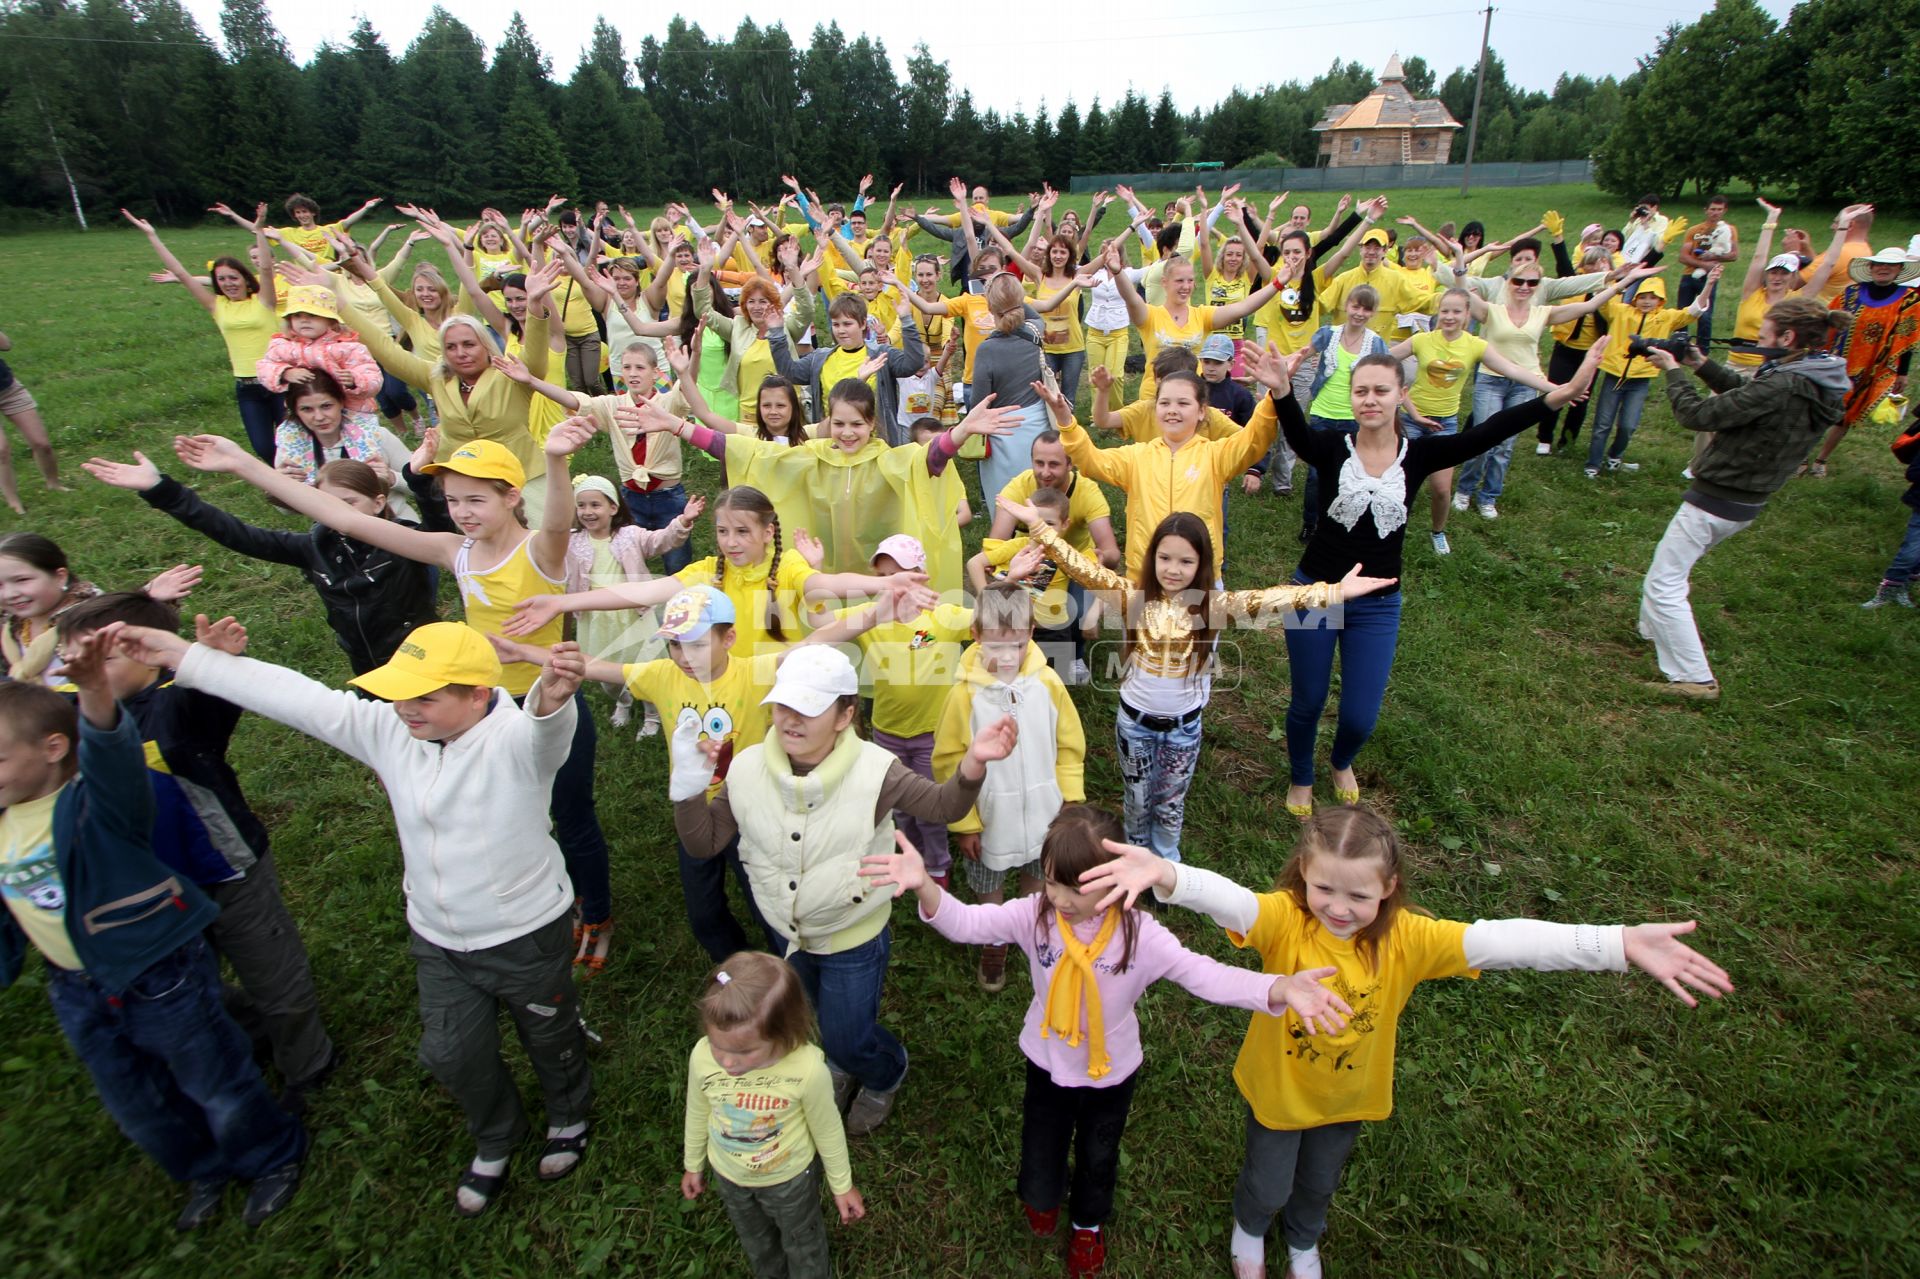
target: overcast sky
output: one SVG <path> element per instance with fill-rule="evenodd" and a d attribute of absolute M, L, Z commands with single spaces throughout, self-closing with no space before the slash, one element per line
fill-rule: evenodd
<path fill-rule="evenodd" d="M 953 72 L 955 89 L 970 88 L 980 109 L 1033 110 L 1043 97 L 1054 114 L 1070 95 L 1085 109 L 1096 96 L 1111 103 L 1131 85 L 1150 99 L 1167 87 L 1183 111 L 1215 102 L 1234 87 L 1310 79 L 1336 60 L 1356 59 L 1378 68 L 1392 52 L 1425 58 L 1440 80 L 1455 67 L 1477 59 L 1482 19 L 1469 0 L 1376 0 L 1363 6 L 1259 4 L 1254 0 L 1200 0 L 1191 10 L 1159 0 L 1108 0 L 1086 5 L 1039 5 L 1008 0 L 968 0 L 963 4 L 836 5 L 806 0 L 750 7 L 733 0 L 651 5 L 613 5 L 587 0 L 444 0 L 491 48 L 518 7 L 561 81 L 569 77 L 600 13 L 610 13 L 632 57 L 647 34 L 663 36 L 668 16 L 676 10 L 697 21 L 710 37 L 726 38 L 749 13 L 760 25 L 782 20 L 796 45 L 804 48 L 815 25 L 837 19 L 850 41 L 862 32 L 884 42 L 900 75 L 916 43 L 924 42 Z M 1576 8 L 1558 0 L 1520 0 L 1495 7 L 1492 41 L 1514 84 L 1548 90 L 1562 72 L 1626 76 L 1668 23 L 1690 21 L 1712 6 L 1707 0 L 1612 0 Z M 344 42 L 359 14 L 355 5 L 268 0 L 277 25 L 301 61 L 325 42 Z M 396 56 L 411 42 L 433 6 L 431 0 L 383 0 L 374 24 Z M 187 7 L 217 40 L 220 0 L 188 0 Z M 1759 0 L 1781 21 L 1793 7 L 1789 0 Z"/>

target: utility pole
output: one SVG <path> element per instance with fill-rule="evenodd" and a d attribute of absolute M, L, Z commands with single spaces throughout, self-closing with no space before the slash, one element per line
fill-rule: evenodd
<path fill-rule="evenodd" d="M 1493 8 L 1490 2 L 1484 12 L 1483 37 L 1479 60 L 1474 99 L 1462 179 L 1461 196 L 1467 195 L 1470 183 L 1472 162 L 1477 138 L 1486 71 L 1490 32 L 1490 25 Z"/>

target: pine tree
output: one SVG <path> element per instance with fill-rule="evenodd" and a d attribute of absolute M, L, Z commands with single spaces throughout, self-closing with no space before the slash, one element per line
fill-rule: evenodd
<path fill-rule="evenodd" d="M 554 193 L 574 195 L 580 182 L 534 88 L 523 80 L 508 104 L 497 146 L 492 149 L 488 166 L 488 194 L 504 200 L 509 206 L 540 206 Z M 599 191 L 582 193 L 582 198 L 596 198 Z"/>
<path fill-rule="evenodd" d="M 1081 158 L 1082 142 L 1082 127 L 1079 109 L 1070 97 L 1059 114 L 1054 133 L 1054 142 L 1049 164 L 1054 184 L 1062 189 L 1069 189 L 1075 172 L 1087 170 Z"/>

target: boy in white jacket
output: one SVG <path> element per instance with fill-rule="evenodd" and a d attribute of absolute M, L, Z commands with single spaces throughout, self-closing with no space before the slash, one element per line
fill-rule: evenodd
<path fill-rule="evenodd" d="M 539 1171 L 544 1181 L 569 1175 L 585 1153 L 591 1081 L 571 971 L 573 890 L 549 826 L 547 795 L 571 745 L 584 659 L 572 643 L 558 644 L 522 708 L 500 689 L 501 664 L 484 635 L 465 624 L 446 622 L 412 630 L 388 663 L 351 681 L 390 706 L 327 687 L 292 670 L 195 644 L 161 630 L 115 626 L 113 642 L 137 661 L 174 668 L 180 687 L 203 690 L 326 742 L 375 770 L 392 804 L 404 862 L 404 888 L 420 995 L 421 1062 L 462 1104 L 478 1153 L 457 1184 L 456 1207 L 465 1217 L 484 1213 L 504 1181 L 509 1154 L 530 1128 L 518 1089 L 500 1054 L 498 1012 L 504 1003 L 543 1087 L 549 1123 Z"/>
<path fill-rule="evenodd" d="M 1007 871 L 1017 871 L 1022 896 L 1041 891 L 1040 850 L 1049 825 L 1065 803 L 1083 803 L 1085 742 L 1081 721 L 1064 685 L 1034 640 L 1033 597 L 1018 580 L 1005 579 L 988 584 L 978 595 L 972 626 L 973 643 L 965 651 L 935 732 L 933 766 L 936 780 L 952 775 L 978 731 L 1009 716 L 1018 726 L 1017 744 L 1010 755 L 989 765 L 973 810 L 953 826 L 966 878 L 978 902 L 1003 903 Z M 1006 945 L 985 945 L 981 950 L 977 975 L 983 990 L 996 993 L 1006 985 Z"/>

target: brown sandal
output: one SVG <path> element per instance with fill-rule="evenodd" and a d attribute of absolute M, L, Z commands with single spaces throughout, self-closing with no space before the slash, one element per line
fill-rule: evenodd
<path fill-rule="evenodd" d="M 574 964 L 586 967 L 583 979 L 596 976 L 605 969 L 608 959 L 612 921 L 609 919 L 598 923 L 582 924 L 577 927 L 578 942 Z"/>

